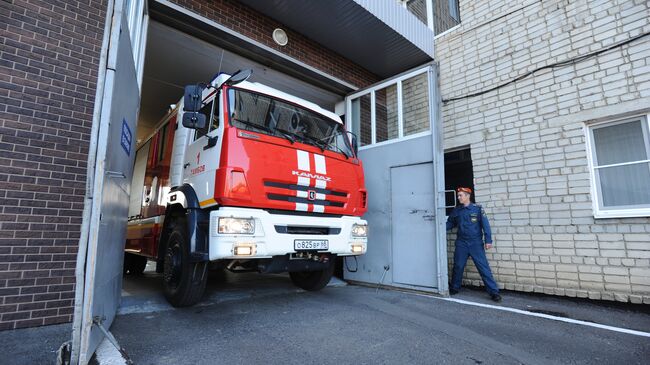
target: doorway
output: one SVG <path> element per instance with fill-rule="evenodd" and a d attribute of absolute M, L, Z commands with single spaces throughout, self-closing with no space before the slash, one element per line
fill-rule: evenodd
<path fill-rule="evenodd" d="M 446 151 L 444 156 L 445 174 L 445 190 L 449 192 L 455 191 L 459 187 L 467 187 L 472 188 L 471 201 L 475 203 L 474 188 L 474 183 L 473 168 L 471 156 L 471 148 L 468 146 Z M 456 204 L 455 194 L 446 194 L 445 198 L 446 202 L 446 214 L 449 215 Z"/>

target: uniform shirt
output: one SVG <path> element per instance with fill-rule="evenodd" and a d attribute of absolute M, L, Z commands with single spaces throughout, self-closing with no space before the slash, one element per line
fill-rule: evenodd
<path fill-rule="evenodd" d="M 471 203 L 467 206 L 460 205 L 456 207 L 449 216 L 446 225 L 448 231 L 455 227 L 458 227 L 457 238 L 458 241 L 482 241 L 483 237 L 486 244 L 492 244 L 491 231 L 490 226 L 485 212 L 481 206 Z"/>

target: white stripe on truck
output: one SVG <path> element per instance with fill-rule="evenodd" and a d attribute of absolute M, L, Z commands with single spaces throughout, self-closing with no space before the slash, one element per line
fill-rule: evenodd
<path fill-rule="evenodd" d="M 306 171 L 310 171 L 310 162 L 309 153 L 305 151 L 299 150 L 297 150 L 298 168 L 300 170 Z"/>
<path fill-rule="evenodd" d="M 315 169 L 317 174 L 323 174 L 323 175 L 327 174 L 326 170 L 326 166 L 325 157 L 322 155 L 314 154 Z"/>

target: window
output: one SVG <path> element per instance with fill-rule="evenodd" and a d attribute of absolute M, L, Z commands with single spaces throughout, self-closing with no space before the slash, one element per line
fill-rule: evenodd
<path fill-rule="evenodd" d="M 460 22 L 460 16 L 458 0 L 448 0 L 449 14 L 456 22 Z"/>
<path fill-rule="evenodd" d="M 206 104 L 200 109 L 199 113 L 205 115 L 206 119 L 206 123 L 204 128 L 196 130 L 194 141 L 204 136 L 213 130 L 218 128 L 219 124 L 219 117 L 218 96 Z M 216 103 L 217 107 L 215 109 L 214 114 L 212 108 L 216 99 Z"/>
<path fill-rule="evenodd" d="M 290 140 L 293 143 L 297 142 L 314 146 L 350 157 L 354 155 L 348 140 L 346 131 L 341 123 L 324 115 L 295 104 L 291 104 L 269 96 L 241 89 L 232 88 L 228 89 L 228 97 L 230 120 L 230 124 L 237 128 L 248 130 Z"/>
<path fill-rule="evenodd" d="M 348 129 L 358 136 L 361 148 L 376 144 L 389 143 L 430 133 L 429 77 L 430 65 L 386 81 L 346 97 L 347 116 L 349 114 Z"/>
<path fill-rule="evenodd" d="M 408 10 L 414 15 L 422 22 L 426 25 L 428 24 L 427 9 L 427 0 L 408 0 L 405 4 Z"/>
<path fill-rule="evenodd" d="M 596 218 L 645 216 L 650 216 L 650 137 L 648 116 L 640 116 L 633 118 L 588 126 L 587 134 L 590 163 L 594 208 L 594 214 Z"/>
<path fill-rule="evenodd" d="M 441 34 L 454 27 L 460 24 L 460 13 L 459 0 L 400 0 L 399 3 L 409 11 L 414 16 L 416 20 L 423 23 L 437 35 Z"/>

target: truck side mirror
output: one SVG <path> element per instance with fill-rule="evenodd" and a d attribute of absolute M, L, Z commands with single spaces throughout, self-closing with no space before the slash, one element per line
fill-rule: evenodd
<path fill-rule="evenodd" d="M 184 127 L 192 129 L 204 129 L 206 124 L 206 117 L 204 114 L 197 112 L 184 112 L 182 120 L 182 123 Z"/>
<path fill-rule="evenodd" d="M 189 85 L 185 87 L 183 114 L 182 123 L 184 127 L 192 129 L 204 129 L 206 122 L 206 117 L 199 112 L 202 106 L 202 99 L 203 87 L 200 85 Z"/>
<path fill-rule="evenodd" d="M 184 106 L 183 111 L 192 112 L 197 112 L 201 109 L 202 103 L 202 98 L 203 88 L 199 85 L 189 85 L 185 87 L 184 100 Z"/>
<path fill-rule="evenodd" d="M 246 69 L 242 70 L 238 70 L 223 83 L 230 86 L 237 84 L 246 80 L 251 76 L 253 72 L 252 69 Z"/>

